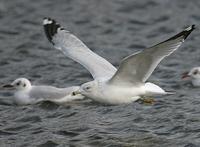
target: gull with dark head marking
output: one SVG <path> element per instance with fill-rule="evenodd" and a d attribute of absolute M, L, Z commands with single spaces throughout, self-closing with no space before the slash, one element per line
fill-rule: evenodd
<path fill-rule="evenodd" d="M 49 101 L 53 102 L 57 104 L 63 104 L 70 101 L 78 99 L 82 99 L 85 97 L 80 94 L 76 95 L 73 94 L 73 91 L 75 91 L 79 89 L 79 86 L 74 86 L 66 88 L 58 88 L 51 86 L 41 86 L 31 85 L 31 83 L 28 79 L 24 78 L 19 78 L 15 80 L 10 84 L 7 84 L 2 86 L 3 89 L 7 89 L 11 90 L 12 88 L 15 92 L 14 93 L 14 103 L 18 104 L 19 105 L 23 105 L 34 104 L 43 101 Z"/>
<path fill-rule="evenodd" d="M 193 68 L 188 72 L 183 73 L 182 75 L 182 79 L 185 79 L 190 78 L 191 81 L 193 86 L 196 87 L 200 87 L 200 67 L 195 67 Z"/>
<path fill-rule="evenodd" d="M 62 27 L 54 20 L 50 18 L 45 18 L 43 22 L 44 28 L 45 33 L 49 41 L 53 44 L 55 48 L 63 52 L 67 56 L 83 65 L 93 76 L 94 80 L 83 84 L 81 86 L 78 91 L 74 91 L 74 94 L 81 94 L 94 100 L 100 102 L 108 104 L 113 104 L 130 103 L 135 101 L 144 96 L 148 96 L 161 95 L 172 94 L 169 92 L 167 92 L 157 85 L 149 82 L 146 82 L 154 70 L 161 61 L 163 59 L 168 56 L 172 53 L 179 48 L 184 41 L 194 29 L 194 25 L 191 26 L 174 36 L 158 44 L 144 50 L 138 53 L 133 54 L 123 59 L 118 69 L 117 69 L 110 63 L 105 59 L 101 57 L 93 52 L 80 40 L 74 35 Z"/>

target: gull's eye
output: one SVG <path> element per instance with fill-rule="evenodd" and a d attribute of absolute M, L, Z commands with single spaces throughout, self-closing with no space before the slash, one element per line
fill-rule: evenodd
<path fill-rule="evenodd" d="M 20 84 L 20 82 L 17 82 L 16 85 L 19 86 Z"/>
<path fill-rule="evenodd" d="M 26 84 L 24 82 L 23 87 L 26 87 Z"/>
<path fill-rule="evenodd" d="M 91 87 L 87 86 L 89 87 L 84 88 L 87 90 L 91 89 Z"/>
<path fill-rule="evenodd" d="M 196 70 L 192 73 L 195 75 L 199 72 Z"/>

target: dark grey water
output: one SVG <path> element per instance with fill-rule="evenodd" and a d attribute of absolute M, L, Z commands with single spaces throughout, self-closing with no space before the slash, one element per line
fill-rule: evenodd
<path fill-rule="evenodd" d="M 52 47 L 45 37 L 42 25 L 42 18 L 48 16 L 54 18 L 84 41 L 93 51 L 104 57 L 117 66 L 122 58 L 134 52 L 145 48 L 161 41 L 180 31 L 185 27 L 192 24 L 199 26 L 200 18 L 200 1 L 196 0 L 167 0 L 163 1 L 157 0 L 100 0 L 54 0 L 48 1 L 34 0 L 0 0 L 0 84 L 10 82 L 19 77 L 25 77 L 30 79 L 35 84 L 48 84 L 63 87 L 73 85 L 77 85 L 85 82 L 91 80 L 91 76 L 83 67 L 69 59 Z M 190 84 L 180 80 L 180 74 L 194 66 L 199 65 L 200 61 L 199 37 L 200 33 L 199 29 L 197 28 L 179 50 L 162 62 L 153 74 L 149 80 L 168 90 L 175 90 L 178 94 L 171 96 L 156 97 L 157 102 L 153 105 L 146 105 L 138 103 L 133 103 L 128 105 L 110 106 L 104 106 L 87 100 L 71 103 L 66 106 L 59 106 L 49 103 L 45 103 L 28 106 L 16 106 L 6 104 L 2 99 L 11 94 L 3 91 L 1 92 L 0 109 L 0 147 L 66 147 L 64 146 L 79 147 L 85 146 L 87 147 L 100 146 L 113 147 L 117 146 L 122 147 L 146 147 L 175 146 L 195 147 L 200 145 L 200 93 L 198 88 L 192 88 Z M 11 101 L 9 97 L 6 101 Z"/>

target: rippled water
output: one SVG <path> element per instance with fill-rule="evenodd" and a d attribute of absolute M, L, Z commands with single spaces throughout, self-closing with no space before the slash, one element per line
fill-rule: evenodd
<path fill-rule="evenodd" d="M 186 81 L 181 81 L 180 74 L 194 66 L 199 65 L 200 61 L 199 37 L 200 7 L 200 1 L 194 0 L 167 0 L 163 1 L 157 0 L 100 0 L 53 0 L 49 1 L 31 0 L 0 0 L 0 84 L 10 82 L 19 77 L 25 77 L 30 79 L 35 84 L 48 84 L 60 87 L 72 85 L 77 85 L 85 82 L 91 80 L 89 73 L 80 65 L 67 58 L 58 51 L 54 50 L 44 35 L 42 24 L 42 18 L 48 16 L 54 18 L 84 41 L 93 51 L 104 57 L 117 66 L 122 58 L 130 54 L 155 44 L 167 38 L 180 31 L 187 26 L 192 24 L 196 24 L 197 28 L 180 48 L 172 55 L 163 61 L 155 71 L 149 80 L 168 90 L 175 90 L 178 94 L 171 96 L 156 97 L 157 102 L 153 105 L 147 105 L 139 103 L 133 103 L 128 105 L 110 106 L 101 105 L 87 100 L 69 103 L 67 106 L 58 106 L 51 103 L 44 103 L 28 106 L 17 106 L 6 103 L 11 101 L 12 97 L 11 93 L 5 91 L 1 91 L 0 107 L 0 147 L 29 147 L 33 146 L 42 147 L 66 147 L 64 146 L 78 147 L 87 146 L 85 147 L 101 146 L 112 147 L 116 146 L 123 147 L 144 147 L 177 146 L 194 147 L 200 145 L 200 93 L 198 88 L 194 88 Z"/>

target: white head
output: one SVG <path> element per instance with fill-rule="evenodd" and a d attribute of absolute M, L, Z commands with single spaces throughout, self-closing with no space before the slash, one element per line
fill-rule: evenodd
<path fill-rule="evenodd" d="M 97 96 L 97 90 L 96 92 L 98 84 L 97 81 L 93 81 L 85 83 L 80 86 L 79 90 L 74 92 L 75 96 L 77 94 L 81 94 L 87 97 L 92 97 L 93 98 Z"/>
<path fill-rule="evenodd" d="M 20 90 L 29 90 L 31 88 L 31 84 L 29 80 L 25 78 L 19 78 L 15 80 L 10 84 L 4 85 L 3 88 L 6 88 Z"/>
<path fill-rule="evenodd" d="M 182 79 L 191 78 L 192 82 L 193 85 L 196 86 L 200 86 L 200 67 L 195 67 L 193 68 L 188 72 L 183 73 L 182 78 Z"/>
<path fill-rule="evenodd" d="M 188 78 L 186 77 L 190 77 L 194 79 L 200 79 L 200 67 L 195 67 L 193 68 L 188 72 L 183 73 L 182 78 L 183 79 Z"/>

